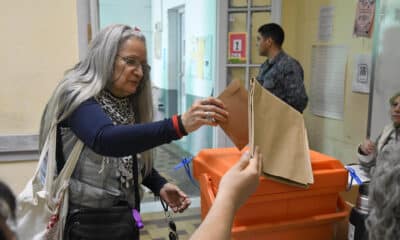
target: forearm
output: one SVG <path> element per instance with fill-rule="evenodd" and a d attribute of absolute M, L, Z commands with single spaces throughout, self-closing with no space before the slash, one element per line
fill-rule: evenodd
<path fill-rule="evenodd" d="M 101 130 L 96 137 L 96 139 L 92 147 L 97 153 L 109 156 L 116 156 L 116 157 L 129 155 L 142 152 L 163 144 L 168 143 L 179 138 L 176 134 L 175 130 L 172 125 L 171 121 L 166 119 L 162 121 L 144 124 L 127 125 L 109 126 Z"/>
<path fill-rule="evenodd" d="M 156 122 L 142 124 L 120 125 L 114 125 L 110 117 L 104 112 L 99 104 L 94 100 L 88 100 L 79 106 L 66 120 L 61 123 L 61 127 L 65 127 L 69 128 L 90 148 L 97 153 L 103 155 L 117 157 L 131 155 L 142 152 L 154 147 L 181 138 L 178 135 L 172 119 L 167 119 Z"/>
<path fill-rule="evenodd" d="M 150 174 L 144 178 L 142 184 L 150 189 L 154 194 L 158 196 L 162 187 L 167 183 L 167 181 L 164 177 L 159 174 L 157 170 L 153 168 Z"/>
<path fill-rule="evenodd" d="M 221 240 L 226 240 L 230 239 L 231 233 L 232 224 L 235 213 L 235 207 L 233 203 L 230 198 L 225 198 L 221 195 L 216 198 L 212 206 L 207 215 L 201 224 L 191 237 L 190 240 L 216 239 Z"/>

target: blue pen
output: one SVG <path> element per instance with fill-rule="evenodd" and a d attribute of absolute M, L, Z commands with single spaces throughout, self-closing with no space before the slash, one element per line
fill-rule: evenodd
<path fill-rule="evenodd" d="M 144 225 L 141 218 L 140 213 L 136 210 L 138 209 L 132 209 L 132 215 L 135 221 L 137 228 L 140 229 L 144 227 Z"/>

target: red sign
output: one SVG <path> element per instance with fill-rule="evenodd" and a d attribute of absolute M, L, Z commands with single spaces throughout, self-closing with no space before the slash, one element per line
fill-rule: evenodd
<path fill-rule="evenodd" d="M 247 33 L 245 32 L 230 32 L 229 35 L 229 49 L 228 58 L 230 63 L 239 63 L 246 62 L 246 58 L 247 42 Z"/>

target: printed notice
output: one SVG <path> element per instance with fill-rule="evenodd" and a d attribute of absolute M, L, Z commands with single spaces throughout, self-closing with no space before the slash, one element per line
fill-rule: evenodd
<path fill-rule="evenodd" d="M 319 41 L 329 41 L 332 39 L 333 29 L 334 8 L 335 7 L 329 6 L 325 6 L 327 7 L 322 7 L 320 8 L 319 25 L 318 37 Z"/>
<path fill-rule="evenodd" d="M 372 65 L 371 55 L 369 54 L 360 54 L 355 56 L 353 77 L 352 86 L 352 91 L 354 92 L 369 93 L 371 69 L 371 63 Z"/>
<path fill-rule="evenodd" d="M 374 21 L 375 5 L 375 0 L 358 0 L 357 3 L 356 15 L 354 25 L 354 30 L 353 34 L 358 37 L 368 37 L 370 38 L 372 34 L 373 25 Z"/>
<path fill-rule="evenodd" d="M 347 48 L 343 46 L 318 46 L 314 45 L 312 48 L 311 92 L 310 97 L 311 112 L 316 115 L 336 119 L 343 119 L 344 99 L 345 70 L 347 59 Z"/>

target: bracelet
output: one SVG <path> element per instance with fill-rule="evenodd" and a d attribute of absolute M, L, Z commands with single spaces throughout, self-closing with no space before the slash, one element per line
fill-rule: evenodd
<path fill-rule="evenodd" d="M 174 115 L 172 118 L 172 120 L 173 126 L 179 138 L 182 138 L 183 136 L 183 135 L 180 130 L 179 125 L 178 115 Z"/>
<path fill-rule="evenodd" d="M 178 124 L 180 131 L 183 135 L 184 136 L 188 135 L 188 133 L 184 127 L 183 124 L 182 120 L 182 116 L 180 115 L 178 115 Z"/>

